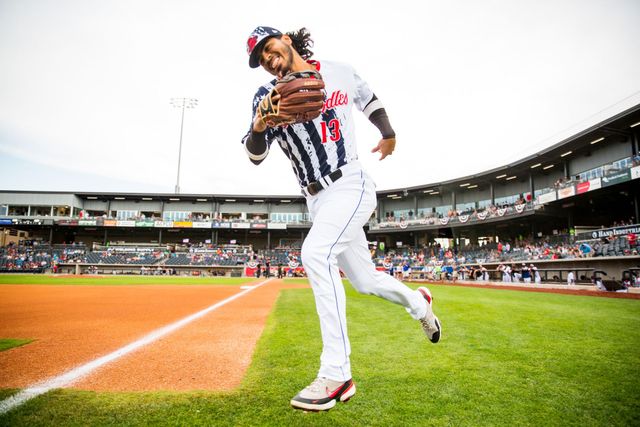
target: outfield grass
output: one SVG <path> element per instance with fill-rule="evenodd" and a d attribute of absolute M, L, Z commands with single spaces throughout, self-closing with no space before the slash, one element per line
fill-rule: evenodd
<path fill-rule="evenodd" d="M 0 284 L 27 284 L 50 285 L 115 285 L 168 284 L 172 285 L 177 284 L 214 285 L 239 285 L 258 280 L 259 279 L 240 277 L 236 278 L 224 277 L 191 277 L 157 276 L 119 275 L 107 276 L 84 276 L 80 277 L 72 276 L 59 276 L 28 274 L 2 274 L 0 277 Z"/>
<path fill-rule="evenodd" d="M 17 347 L 33 342 L 33 339 L 0 339 L 0 351 L 4 351 L 12 348 Z"/>
<path fill-rule="evenodd" d="M 461 287 L 432 286 L 436 311 L 443 324 L 443 339 L 435 346 L 425 339 L 418 323 L 409 318 L 402 308 L 372 297 L 348 291 L 348 313 L 352 346 L 352 368 L 358 391 L 350 403 L 340 405 L 326 413 L 303 413 L 289 408 L 289 399 L 316 376 L 321 342 L 311 289 L 293 289 L 283 291 L 269 320 L 243 384 L 238 391 L 227 393 L 196 392 L 190 393 L 104 393 L 58 390 L 37 398 L 0 418 L 1 425 L 274 425 L 379 426 L 586 425 L 640 425 L 640 301 Z"/>

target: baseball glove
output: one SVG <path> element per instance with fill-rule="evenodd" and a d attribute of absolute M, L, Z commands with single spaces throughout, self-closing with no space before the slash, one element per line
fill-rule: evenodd
<path fill-rule="evenodd" d="M 320 115 L 323 108 L 325 95 L 324 90 L 325 85 L 320 74 L 315 71 L 302 71 L 289 73 L 276 82 L 274 89 L 259 103 L 258 112 L 261 120 L 269 127 L 281 126 L 289 124 L 311 121 Z"/>

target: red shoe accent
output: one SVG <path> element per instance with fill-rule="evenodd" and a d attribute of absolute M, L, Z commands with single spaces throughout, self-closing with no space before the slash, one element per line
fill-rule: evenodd
<path fill-rule="evenodd" d="M 433 303 L 432 302 L 432 297 L 431 297 L 421 288 L 417 290 L 421 291 L 419 292 L 422 294 L 429 304 Z"/>

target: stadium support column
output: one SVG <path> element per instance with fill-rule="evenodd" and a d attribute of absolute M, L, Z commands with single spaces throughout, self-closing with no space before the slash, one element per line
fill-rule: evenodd
<path fill-rule="evenodd" d="M 414 218 L 417 218 L 418 216 L 418 196 L 416 195 L 414 195 Z"/>
<path fill-rule="evenodd" d="M 50 229 L 49 238 L 49 243 L 52 244 L 53 244 L 53 224 Z M 637 207 L 637 204 L 636 205 Z"/>
<path fill-rule="evenodd" d="M 534 183 L 533 174 L 531 171 L 529 174 L 529 189 L 531 200 L 532 202 L 534 198 Z"/>
<path fill-rule="evenodd" d="M 162 243 L 162 228 L 159 228 L 158 243 L 160 246 Z"/>
<path fill-rule="evenodd" d="M 106 246 L 108 241 L 108 230 L 105 226 L 104 230 L 104 234 L 103 245 Z"/>
<path fill-rule="evenodd" d="M 491 205 L 495 205 L 495 196 L 494 185 L 492 181 L 490 184 L 490 193 Z"/>
<path fill-rule="evenodd" d="M 452 210 L 456 210 L 456 194 L 454 189 L 451 194 L 452 206 Z"/>

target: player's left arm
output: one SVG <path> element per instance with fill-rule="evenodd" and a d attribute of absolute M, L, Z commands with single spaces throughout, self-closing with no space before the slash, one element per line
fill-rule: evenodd
<path fill-rule="evenodd" d="M 396 143 L 396 135 L 391 125 L 387 114 L 382 103 L 373 92 L 365 81 L 352 69 L 354 75 L 355 93 L 355 102 L 357 106 L 365 115 L 381 132 L 382 138 L 378 143 L 371 151 L 373 153 L 378 152 L 381 154 L 380 161 L 393 153 Z"/>
<path fill-rule="evenodd" d="M 372 149 L 371 153 L 380 152 L 381 156 L 379 160 L 383 160 L 387 156 L 392 154 L 395 148 L 396 141 L 395 134 L 383 105 L 378 99 L 374 93 L 372 99 L 368 102 L 363 111 L 363 112 L 367 117 L 378 129 L 381 133 L 382 139 L 378 142 L 377 146 Z"/>

